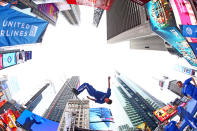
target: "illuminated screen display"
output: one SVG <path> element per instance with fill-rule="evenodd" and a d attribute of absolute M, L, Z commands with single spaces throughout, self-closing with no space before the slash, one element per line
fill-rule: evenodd
<path fill-rule="evenodd" d="M 4 68 L 3 67 L 3 58 L 1 53 L 0 55 L 0 69 Z"/>
<path fill-rule="evenodd" d="M 16 64 L 16 53 L 5 53 L 7 54 L 3 54 L 3 68 L 5 68 Z"/>

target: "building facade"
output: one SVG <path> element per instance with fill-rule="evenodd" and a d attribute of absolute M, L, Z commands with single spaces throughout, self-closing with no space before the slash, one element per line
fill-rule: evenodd
<path fill-rule="evenodd" d="M 76 88 L 79 84 L 79 78 L 78 76 L 74 76 L 69 79 L 67 79 L 63 86 L 55 97 L 53 101 L 45 113 L 44 112 L 44 117 L 50 120 L 57 121 L 55 122 L 60 122 L 60 120 L 61 118 L 67 103 L 69 100 L 70 99 L 76 98 L 75 97 L 73 93 L 72 94 L 71 88 Z"/>
<path fill-rule="evenodd" d="M 145 91 L 140 87 L 133 82 L 129 80 L 125 77 L 121 75 L 117 75 L 119 76 L 116 76 L 116 80 L 118 84 L 117 83 L 116 91 L 119 95 L 116 96 L 122 97 L 118 99 L 122 101 L 120 102 L 128 117 L 132 125 L 128 125 L 132 127 L 130 129 L 135 128 L 139 125 L 145 122 L 150 129 L 153 130 L 157 127 L 158 124 L 155 118 L 154 119 L 153 111 L 157 110 L 159 108 L 163 107 L 165 104 L 155 98 Z"/>
<path fill-rule="evenodd" d="M 38 105 L 42 98 L 42 92 L 47 89 L 47 87 L 51 84 L 48 83 L 38 91 L 25 105 L 26 106 L 28 110 L 32 112 L 37 105 Z"/>
<path fill-rule="evenodd" d="M 170 81 L 169 82 L 168 89 L 177 95 L 181 97 L 185 96 L 182 94 L 182 88 L 179 88 L 176 83 L 179 81 L 176 80 L 172 80 Z"/>
<path fill-rule="evenodd" d="M 146 10 L 145 6 L 141 6 L 135 3 L 130 0 L 115 0 L 111 7 L 109 11 L 107 11 L 107 37 L 108 43 L 114 43 L 126 40 L 134 39 L 142 37 L 151 36 L 156 35 L 156 34 L 152 32 L 152 30 L 150 26 L 147 10 Z"/>
<path fill-rule="evenodd" d="M 67 104 L 63 114 L 61 118 L 60 124 L 58 130 L 58 131 L 69 130 L 75 129 L 75 127 L 83 129 L 89 129 L 89 100 L 82 100 L 82 102 L 78 100 L 74 99 L 70 99 Z"/>
<path fill-rule="evenodd" d="M 67 10 L 61 11 L 63 15 L 67 20 L 70 24 L 75 25 L 79 25 L 80 21 L 80 10 L 78 5 L 70 5 L 71 10 Z"/>

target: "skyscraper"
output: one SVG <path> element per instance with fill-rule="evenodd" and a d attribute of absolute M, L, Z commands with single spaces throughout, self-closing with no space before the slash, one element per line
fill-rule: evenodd
<path fill-rule="evenodd" d="M 154 117 L 153 112 L 154 111 L 159 108 L 164 106 L 165 104 L 161 102 L 152 96 L 147 92 L 141 88 L 136 84 L 122 75 L 117 75 L 119 76 L 116 76 L 117 83 L 116 90 L 117 96 L 121 96 L 121 98 L 117 98 L 122 102 L 120 102 L 125 111 L 128 116 L 129 119 L 132 124 L 133 125 L 129 125 L 135 127 L 145 122 L 150 129 L 153 130 L 157 127 L 157 122 Z"/>
<path fill-rule="evenodd" d="M 75 25 L 79 25 L 80 21 L 80 10 L 78 5 L 70 5 L 71 10 L 67 10 L 61 11 L 64 17 L 67 19 L 70 24 Z"/>
<path fill-rule="evenodd" d="M 29 111 L 33 111 L 36 106 L 38 105 L 42 98 L 42 93 L 49 85 L 49 83 L 48 83 L 38 91 L 25 105 Z"/>
<path fill-rule="evenodd" d="M 176 83 L 179 81 L 175 80 L 171 80 L 173 81 L 169 81 L 168 89 L 177 95 L 181 97 L 185 96 L 182 94 L 182 88 L 179 88 Z"/>
<path fill-rule="evenodd" d="M 89 129 L 89 100 L 83 100 L 83 104 L 82 105 L 81 101 L 73 99 L 70 99 L 67 104 L 63 114 L 61 118 L 60 124 L 58 130 L 58 131 L 65 130 L 66 128 L 70 129 L 74 129 L 75 126 L 79 128 L 85 129 Z M 72 122 L 73 119 L 73 125 L 71 124 Z M 69 116 L 70 114 L 70 117 Z M 69 120 L 70 119 L 70 122 Z"/>
<path fill-rule="evenodd" d="M 108 43 L 112 43 L 119 42 L 124 40 L 128 40 L 137 38 L 142 37 L 155 35 L 150 27 L 148 15 L 146 10 L 144 6 L 141 6 L 133 2 L 131 1 L 133 0 L 115 0 L 111 7 L 109 11 L 107 11 L 107 37 Z"/>
<path fill-rule="evenodd" d="M 78 76 L 74 76 L 69 79 L 67 79 L 63 86 L 60 90 L 51 104 L 46 112 L 45 111 L 44 117 L 50 120 L 57 121 L 55 122 L 60 122 L 60 120 L 62 116 L 64 110 L 69 99 L 73 99 L 74 98 L 74 94 L 72 93 L 71 88 L 76 88 L 79 84 L 79 78 Z"/>

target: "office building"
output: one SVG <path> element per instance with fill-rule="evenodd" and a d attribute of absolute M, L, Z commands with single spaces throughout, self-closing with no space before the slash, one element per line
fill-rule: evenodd
<path fill-rule="evenodd" d="M 60 122 L 60 120 L 61 118 L 67 103 L 69 99 L 71 99 L 75 98 L 74 94 L 72 93 L 71 88 L 76 88 L 79 84 L 79 78 L 78 76 L 75 76 L 71 77 L 72 78 L 66 80 L 66 81 L 58 93 L 55 97 L 53 101 L 45 113 L 44 112 L 44 117 L 50 120 L 57 121 L 55 122 Z"/>
<path fill-rule="evenodd" d="M 145 6 L 141 6 L 135 3 L 130 0 L 114 0 L 114 2 L 111 7 L 109 11 L 107 11 L 107 37 L 108 43 L 114 43 L 118 42 L 132 39 L 141 38 L 149 36 L 153 36 L 156 35 L 152 30 L 150 26 L 148 15 L 148 13 L 146 10 Z"/>
<path fill-rule="evenodd" d="M 45 91 L 50 84 L 48 83 L 38 91 L 25 105 L 29 111 L 33 111 L 36 106 L 38 105 L 42 98 L 42 92 Z"/>
<path fill-rule="evenodd" d="M 104 10 L 99 8 L 94 8 L 94 12 L 93 23 L 97 28 L 99 24 L 103 14 Z"/>
<path fill-rule="evenodd" d="M 145 122 L 150 129 L 153 130 L 157 127 L 158 124 L 154 117 L 153 112 L 154 111 L 166 105 L 162 102 L 158 100 L 151 95 L 136 84 L 132 81 L 128 79 L 122 75 L 117 75 L 116 78 L 117 82 L 116 89 L 116 95 L 122 98 L 118 98 L 130 121 L 132 123 L 131 127 L 135 128 L 139 125 Z"/>
<path fill-rule="evenodd" d="M 67 20 L 70 24 L 75 25 L 79 25 L 80 21 L 80 10 L 78 5 L 75 5 L 71 4 L 70 7 L 72 9 L 68 10 L 61 11 L 63 15 Z"/>
<path fill-rule="evenodd" d="M 182 94 L 182 88 L 179 88 L 176 83 L 179 81 L 176 80 L 171 80 L 173 81 L 169 81 L 168 88 L 168 89 L 177 95 L 181 97 L 185 96 Z"/>
<path fill-rule="evenodd" d="M 83 129 L 89 129 L 89 100 L 84 100 L 80 101 L 75 99 L 70 99 L 67 104 L 63 114 L 61 118 L 60 124 L 58 130 L 59 131 L 66 130 L 70 130 L 75 129 L 75 127 Z"/>
<path fill-rule="evenodd" d="M 121 131 L 133 131 L 135 129 L 132 128 L 127 124 L 119 126 L 118 125 L 118 130 Z"/>

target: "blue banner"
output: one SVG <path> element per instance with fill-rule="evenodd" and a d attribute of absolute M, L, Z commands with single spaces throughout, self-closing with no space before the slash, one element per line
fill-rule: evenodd
<path fill-rule="evenodd" d="M 196 56 L 197 56 L 197 43 L 189 43 L 192 49 Z"/>
<path fill-rule="evenodd" d="M 28 110 L 24 110 L 24 111 L 17 120 L 18 124 L 24 129 L 30 131 L 57 131 L 58 129 L 59 123 L 52 121 L 37 115 L 33 113 Z"/>
<path fill-rule="evenodd" d="M 184 37 L 188 37 L 197 38 L 197 25 L 180 25 L 181 31 L 182 29 L 182 34 Z"/>
<path fill-rule="evenodd" d="M 110 109 L 106 108 L 89 108 L 89 117 L 90 125 L 90 129 L 95 130 L 113 130 L 113 122 L 114 122 Z"/>
<path fill-rule="evenodd" d="M 12 9 L 6 7 L 0 6 L 0 47 L 5 46 L 12 46 L 16 45 L 25 44 L 37 43 L 42 42 L 42 36 L 43 36 L 48 24 L 48 22 L 31 16 Z"/>

